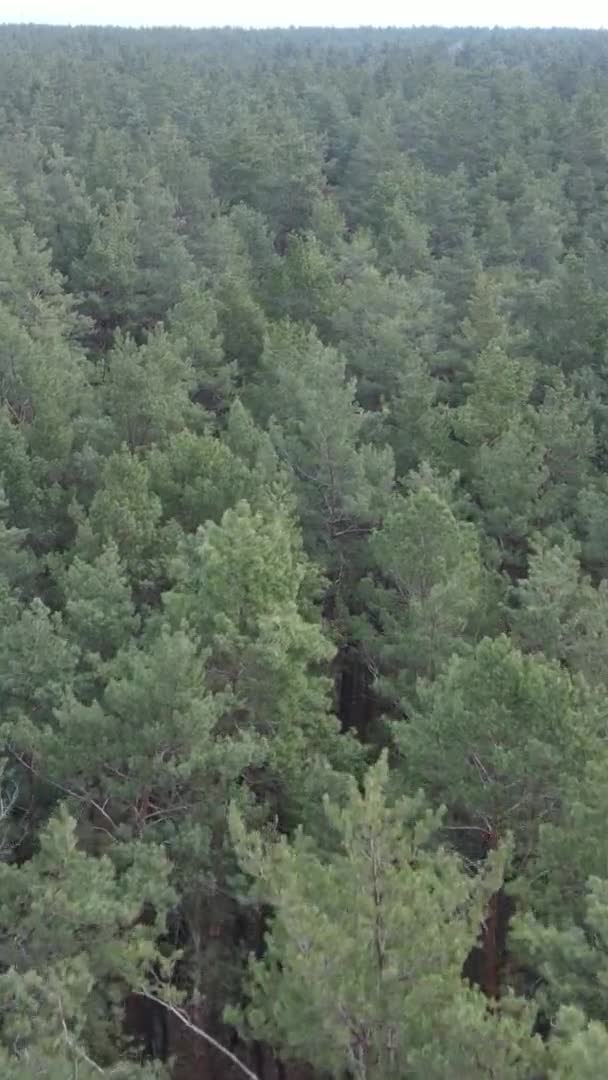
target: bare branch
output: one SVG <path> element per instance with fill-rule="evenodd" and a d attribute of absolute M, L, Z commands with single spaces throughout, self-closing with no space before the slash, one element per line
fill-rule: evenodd
<path fill-rule="evenodd" d="M 116 829 L 116 824 L 108 813 L 105 808 L 107 804 L 108 800 L 102 806 L 88 794 L 82 794 L 66 786 L 61 784 L 40 772 L 18 752 L 11 748 L 10 752 L 15 759 L 26 769 L 34 775 L 56 789 L 84 804 L 91 806 L 99 812 L 104 819 L 108 821 L 114 831 Z"/>
<path fill-rule="evenodd" d="M 251 1080 L 259 1080 L 258 1076 L 251 1070 L 234 1054 L 203 1029 L 192 1022 L 184 1011 L 170 1004 L 148 991 L 142 990 L 135 992 L 140 996 L 160 1005 L 177 1018 L 184 1026 L 204 1040 L 226 1057 L 235 1065 Z"/>
<path fill-rule="evenodd" d="M 0 821 L 1 821 L 9 816 L 17 800 L 18 794 L 18 789 L 17 785 L 13 785 L 10 794 L 5 794 L 0 788 Z"/>
<path fill-rule="evenodd" d="M 107 1075 L 104 1069 L 88 1056 L 82 1047 L 75 1043 L 69 1032 L 65 1019 L 61 998 L 57 994 L 57 999 L 61 1021 L 61 1024 L 64 1035 L 65 1041 L 70 1050 L 84 1061 L 95 1071 L 103 1076 Z"/>

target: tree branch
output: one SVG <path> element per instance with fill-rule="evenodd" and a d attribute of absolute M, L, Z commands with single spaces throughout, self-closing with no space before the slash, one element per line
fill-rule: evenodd
<path fill-rule="evenodd" d="M 192 1022 L 184 1011 L 145 990 L 140 990 L 135 992 L 140 996 L 160 1005 L 177 1018 L 184 1026 L 197 1035 L 226 1057 L 235 1065 L 251 1080 L 259 1080 L 258 1076 L 252 1071 L 234 1054 L 203 1029 Z"/>
<path fill-rule="evenodd" d="M 86 794 L 82 794 L 52 779 L 48 776 L 38 770 L 19 753 L 12 746 L 9 750 L 15 760 L 33 775 L 37 777 L 45 783 L 84 804 L 91 806 L 98 811 L 103 818 L 108 821 L 114 831 L 116 829 L 116 824 L 105 809 L 108 799 L 102 807 L 92 796 Z"/>

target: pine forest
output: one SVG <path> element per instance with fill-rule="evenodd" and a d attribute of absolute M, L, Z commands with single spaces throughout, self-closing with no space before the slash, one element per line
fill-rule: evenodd
<path fill-rule="evenodd" d="M 120 30 L 0 26 L 0 1077 L 4 1080 L 598 1080 L 608 1077 L 608 33 L 566 30 Z"/>

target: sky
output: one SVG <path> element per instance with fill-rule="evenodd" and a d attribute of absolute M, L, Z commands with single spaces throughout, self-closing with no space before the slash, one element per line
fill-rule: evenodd
<path fill-rule="evenodd" d="M 30 22 L 60 25 L 81 24 L 91 25 L 158 26 L 176 25 L 197 27 L 220 26 L 352 26 L 363 25 L 386 26 L 435 25 L 448 26 L 560 26 L 597 28 L 608 25 L 608 11 L 604 0 L 498 0 L 329 0 L 189 0 L 0 0 L 0 22 Z"/>

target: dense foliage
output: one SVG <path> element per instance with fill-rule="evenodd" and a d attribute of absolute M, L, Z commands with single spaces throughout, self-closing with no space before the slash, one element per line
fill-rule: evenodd
<path fill-rule="evenodd" d="M 298 1077 L 374 1080 L 592 1080 L 608 1073 L 608 35 L 568 31 L 111 31 L 3 27 L 0 31 L 0 1069 L 9 1080 L 231 1076 Z"/>

